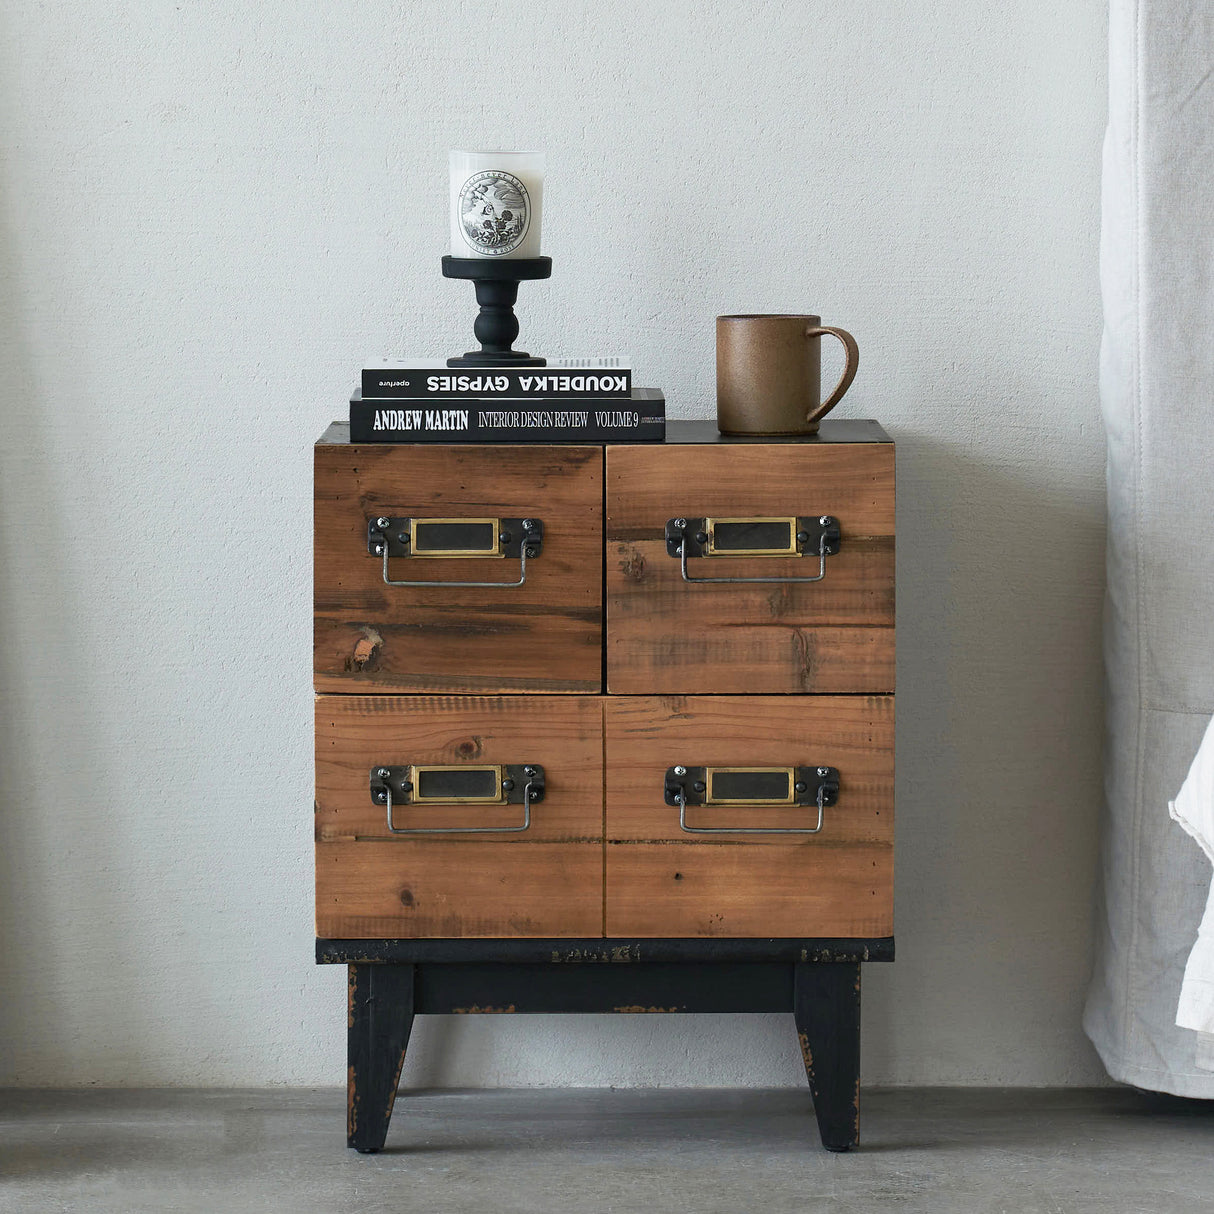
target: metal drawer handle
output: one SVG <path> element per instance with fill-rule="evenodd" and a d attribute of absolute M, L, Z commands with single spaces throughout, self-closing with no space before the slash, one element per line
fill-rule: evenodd
<path fill-rule="evenodd" d="M 664 797 L 666 805 L 679 806 L 679 826 L 685 833 L 708 834 L 818 834 L 823 828 L 824 808 L 837 804 L 839 792 L 839 772 L 832 767 L 687 767 L 679 765 L 668 769 L 665 774 Z M 816 825 L 810 828 L 760 827 L 705 827 L 688 825 L 687 806 L 791 807 L 816 805 L 818 810 Z"/>
<path fill-rule="evenodd" d="M 379 516 L 367 521 L 367 554 L 381 557 L 384 583 L 394 587 L 511 587 L 525 585 L 527 560 L 542 553 L 544 528 L 542 520 L 529 518 L 422 518 Z M 454 559 L 502 558 L 518 557 L 520 564 L 519 578 L 513 581 L 442 581 L 398 580 L 390 578 L 389 563 L 391 558 Z"/>
<path fill-rule="evenodd" d="M 386 806 L 387 827 L 390 833 L 404 835 L 475 833 L 519 833 L 530 829 L 531 805 L 544 800 L 545 774 L 542 765 L 521 765 L 404 765 L 375 767 L 370 772 L 370 792 L 373 803 Z M 464 826 L 425 828 L 397 827 L 394 822 L 394 807 L 399 804 L 420 805 L 491 805 L 522 804 L 523 816 L 520 825 L 505 827 Z"/>
<path fill-rule="evenodd" d="M 839 551 L 841 540 L 840 524 L 831 515 L 816 517 L 762 517 L 728 518 L 710 517 L 669 519 L 665 525 L 664 534 L 668 555 L 679 558 L 683 580 L 690 583 L 808 583 L 823 580 L 826 569 L 826 557 Z M 693 577 L 688 573 L 688 556 L 707 558 L 730 557 L 799 557 L 817 554 L 819 562 L 818 574 L 810 576 L 788 577 Z"/>

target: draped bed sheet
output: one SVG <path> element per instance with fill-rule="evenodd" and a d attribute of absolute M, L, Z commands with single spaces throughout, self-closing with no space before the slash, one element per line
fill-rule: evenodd
<path fill-rule="evenodd" d="M 1108 440 L 1108 583 L 1105 631 L 1107 687 L 1106 790 L 1096 962 L 1084 1023 L 1111 1076 L 1141 1087 L 1195 1097 L 1214 1098 L 1214 1074 L 1200 1065 L 1198 1033 L 1176 1025 L 1182 979 L 1211 890 L 1212 862 L 1168 814 L 1214 711 L 1214 5 L 1173 0 L 1113 0 L 1110 10 L 1110 111 L 1103 170 L 1101 274 L 1105 319 L 1100 372 L 1101 399 Z"/>

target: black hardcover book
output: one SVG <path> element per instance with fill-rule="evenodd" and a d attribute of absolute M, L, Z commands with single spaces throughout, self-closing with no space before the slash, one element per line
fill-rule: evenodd
<path fill-rule="evenodd" d="M 361 394 L 363 398 L 438 399 L 532 399 L 544 401 L 561 398 L 590 400 L 607 397 L 629 397 L 632 391 L 631 369 L 613 364 L 618 360 L 559 361 L 545 367 L 501 367 L 451 368 L 436 360 L 412 359 L 397 364 L 365 367 L 361 374 Z"/>
<path fill-rule="evenodd" d="M 665 435 L 665 400 L 658 389 L 636 388 L 628 398 L 603 397 L 584 400 L 482 399 L 455 402 L 449 401 L 406 402 L 381 398 L 368 399 L 357 393 L 350 400 L 350 441 L 356 443 L 384 442 L 489 443 L 586 443 L 662 441 Z"/>

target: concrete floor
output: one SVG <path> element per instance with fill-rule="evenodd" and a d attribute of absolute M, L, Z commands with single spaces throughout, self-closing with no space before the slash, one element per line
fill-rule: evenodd
<path fill-rule="evenodd" d="M 788 1211 L 1053 1214 L 1214 1211 L 1214 1105 L 1145 1096 L 1127 1090 L 1011 1091 L 930 1089 L 864 1092 L 863 1147 L 853 1154 L 833 1155 L 818 1149 L 808 1095 L 798 1091 L 548 1090 L 402 1093 L 384 1153 L 363 1157 L 344 1148 L 344 1093 L 334 1090 L 0 1092 L 0 1211 L 28 1214 L 67 1210 L 103 1214 L 389 1212 L 517 1214 L 641 1211 L 645 1214 L 778 1214 Z"/>

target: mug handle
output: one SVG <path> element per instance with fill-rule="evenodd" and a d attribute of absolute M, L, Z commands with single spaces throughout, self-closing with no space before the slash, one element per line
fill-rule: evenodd
<path fill-rule="evenodd" d="M 840 379 L 827 399 L 816 408 L 808 413 L 806 419 L 807 423 L 816 423 L 828 413 L 840 400 L 853 382 L 858 366 L 858 344 L 852 335 L 841 328 L 827 326 L 809 327 L 803 335 L 808 338 L 830 335 L 840 340 L 845 347 L 845 367 Z"/>

